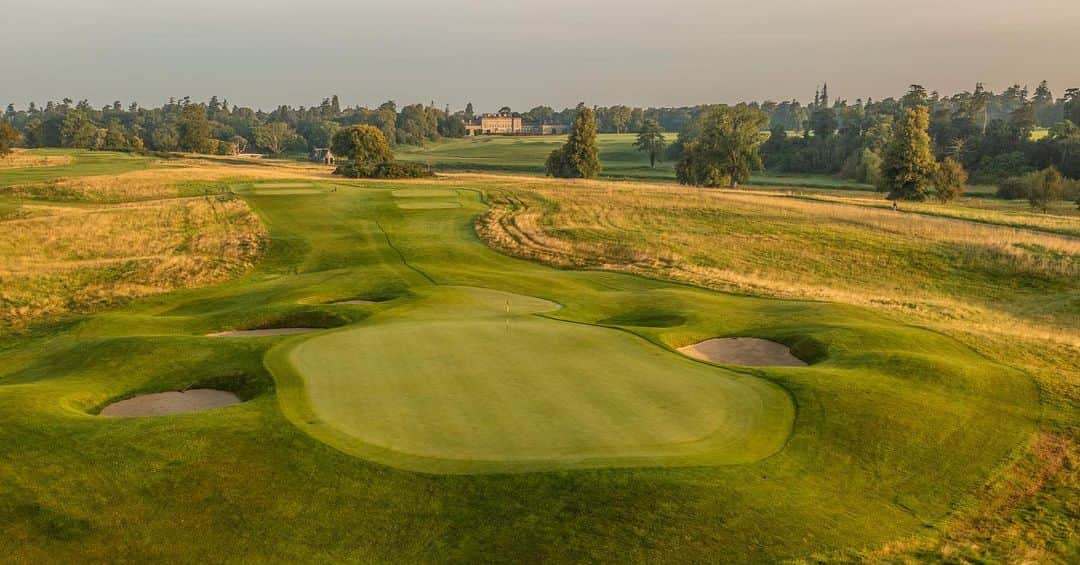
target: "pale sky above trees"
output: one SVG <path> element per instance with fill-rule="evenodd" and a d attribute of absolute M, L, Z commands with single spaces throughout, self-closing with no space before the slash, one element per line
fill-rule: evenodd
<path fill-rule="evenodd" d="M 156 106 L 171 96 L 204 100 L 214 94 L 239 104 L 271 108 L 278 104 L 311 105 L 336 92 L 345 105 L 424 101 L 459 108 L 472 100 L 479 112 L 507 105 L 523 110 L 536 105 L 571 106 L 576 103 L 669 106 L 746 100 L 812 98 L 815 85 L 828 80 L 833 98 L 900 96 L 912 82 L 946 93 L 972 88 L 977 80 L 998 91 L 1016 82 L 1034 87 L 1045 78 L 1057 94 L 1080 84 L 1075 42 L 1080 23 L 1080 1 L 1074 0 L 470 0 L 5 0 L 0 5 L 0 104 L 88 97 L 96 107 L 117 99 Z"/>

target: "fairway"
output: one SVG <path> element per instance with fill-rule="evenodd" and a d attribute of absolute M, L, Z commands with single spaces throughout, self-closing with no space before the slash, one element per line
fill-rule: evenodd
<path fill-rule="evenodd" d="M 545 160 L 550 153 L 566 141 L 566 136 L 560 135 L 542 136 L 477 136 L 454 139 L 449 138 L 419 146 L 404 146 L 397 149 L 397 158 L 432 166 L 440 171 L 478 171 L 523 174 L 543 174 Z M 603 166 L 601 178 L 675 182 L 674 161 L 663 159 L 650 168 L 648 156 L 635 147 L 636 134 L 602 133 L 597 138 L 600 160 Z M 785 174 L 772 171 L 759 171 L 751 178 L 750 185 L 785 187 L 811 187 L 844 190 L 871 190 L 871 186 L 831 175 L 801 174 Z M 669 132 L 666 137 L 669 144 L 676 140 L 677 134 Z"/>
<path fill-rule="evenodd" d="M 778 387 L 683 359 L 629 333 L 529 316 L 529 309 L 551 310 L 554 304 L 480 289 L 452 288 L 434 294 L 432 302 L 473 303 L 476 309 L 456 307 L 456 315 L 436 305 L 419 309 L 406 319 L 330 333 L 299 343 L 288 352 L 288 364 L 304 379 L 313 412 L 330 426 L 365 443 L 358 453 L 388 464 L 419 471 L 471 472 L 605 466 L 747 463 L 776 452 L 787 438 L 794 412 L 789 399 Z M 498 313 L 503 306 L 517 314 Z"/>

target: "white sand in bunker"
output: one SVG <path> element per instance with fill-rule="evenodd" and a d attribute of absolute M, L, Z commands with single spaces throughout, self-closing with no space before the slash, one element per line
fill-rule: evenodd
<path fill-rule="evenodd" d="M 299 327 L 297 328 L 275 328 L 244 330 L 235 330 L 206 334 L 207 337 L 260 337 L 297 334 L 318 331 L 324 328 L 315 328 Z"/>
<path fill-rule="evenodd" d="M 241 403 L 240 399 L 233 392 L 213 389 L 192 389 L 185 391 L 177 391 L 149 394 L 138 396 L 108 405 L 99 414 L 103 416 L 120 417 L 159 416 L 194 412 L 218 408 Z"/>
<path fill-rule="evenodd" d="M 735 338 L 715 338 L 680 348 L 679 351 L 688 356 L 701 360 L 722 364 L 748 366 L 806 366 L 807 363 L 794 356 L 788 347 L 782 344 L 764 339 L 744 337 Z"/>

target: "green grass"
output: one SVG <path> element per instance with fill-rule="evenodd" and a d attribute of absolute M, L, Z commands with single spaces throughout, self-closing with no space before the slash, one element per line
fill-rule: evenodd
<path fill-rule="evenodd" d="M 31 153 L 45 155 L 73 155 L 72 163 L 58 166 L 0 169 L 0 187 L 24 184 L 47 182 L 70 176 L 87 176 L 110 175 L 142 169 L 149 167 L 153 159 L 135 154 L 79 150 L 45 149 L 34 149 Z"/>
<path fill-rule="evenodd" d="M 121 310 L 76 319 L 0 344 L 0 553 L 24 561 L 713 561 L 771 561 L 840 549 L 873 546 L 935 528 L 1020 448 L 1034 429 L 1039 412 L 1038 392 L 1028 376 L 980 356 L 951 338 L 851 306 L 734 296 L 622 274 L 557 270 L 495 253 L 477 240 L 472 222 L 486 207 L 479 191 L 458 190 L 453 209 L 400 209 L 394 189 L 409 190 L 409 201 L 445 202 L 457 184 L 436 180 L 425 183 L 339 183 L 335 192 L 269 195 L 270 188 L 239 190 L 270 228 L 274 247 L 254 274 L 221 285 L 148 298 Z M 167 418 L 103 419 L 92 414 L 109 401 L 138 393 L 196 386 L 230 388 L 249 401 L 226 409 Z M 776 339 L 813 364 L 805 368 L 722 368 L 686 361 L 671 349 L 708 337 L 735 335 Z M 655 429 L 663 442 L 690 436 L 717 423 L 708 407 L 729 407 L 723 431 L 761 448 L 745 461 L 701 458 L 697 467 L 664 466 L 664 447 L 649 447 L 639 467 L 626 460 L 643 446 L 642 431 Z M 556 469 L 549 447 L 596 455 L 616 429 L 628 430 L 611 467 L 522 473 L 448 474 L 447 462 L 517 453 Z M 283 338 L 220 339 L 201 337 L 210 331 L 284 325 L 342 328 Z M 794 405 L 793 424 L 779 451 L 761 459 L 778 441 L 775 428 Z M 507 341 L 505 313 L 491 312 L 511 299 L 510 330 L 523 333 Z M 544 387 L 552 387 L 551 422 L 541 418 Z M 562 304 L 562 309 L 533 316 L 538 299 Z M 479 301 L 461 286 L 500 292 Z M 671 407 L 648 406 L 650 388 Z M 333 362 L 350 371 L 348 380 L 326 369 Z M 331 305 L 348 299 L 371 299 L 371 304 Z M 431 456 L 430 464 L 406 460 L 409 454 Z M 499 437 L 517 425 L 522 437 Z M 419 373 L 404 374 L 405 363 L 415 363 Z M 438 378 L 467 378 L 457 386 Z M 411 192 L 429 187 L 432 199 Z"/>
<path fill-rule="evenodd" d="M 543 174 L 545 161 L 550 152 L 566 142 L 565 136 L 480 136 L 457 139 L 447 139 L 421 147 L 401 147 L 396 154 L 400 159 L 428 164 L 442 171 L 479 171 L 526 174 Z M 637 134 L 600 134 L 597 139 L 602 167 L 601 178 L 675 182 L 674 163 L 663 161 L 651 168 L 646 154 L 633 147 Z M 832 189 L 869 189 L 868 185 L 824 175 L 793 175 L 762 172 L 753 177 L 750 184 L 763 186 L 806 187 Z M 669 143 L 674 142 L 676 134 L 667 134 Z"/>
<path fill-rule="evenodd" d="M 524 296 L 471 287 L 438 287 L 412 308 L 396 309 L 369 320 L 369 324 L 291 343 L 271 355 L 271 365 L 280 380 L 282 371 L 303 382 L 310 412 L 338 434 L 324 436 L 332 443 L 365 458 L 420 472 L 473 473 L 609 467 L 680 465 L 715 465 L 753 462 L 779 451 L 788 436 L 794 408 L 783 390 L 764 381 L 713 368 L 672 353 L 662 355 L 652 343 L 620 331 L 533 316 L 559 307 L 553 303 Z M 309 420 L 294 417 L 302 426 Z"/>

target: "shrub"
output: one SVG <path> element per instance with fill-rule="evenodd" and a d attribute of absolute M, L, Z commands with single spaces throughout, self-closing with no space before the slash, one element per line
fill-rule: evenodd
<path fill-rule="evenodd" d="M 938 166 L 935 172 L 934 177 L 935 187 L 934 192 L 939 201 L 943 203 L 949 202 L 960 196 L 963 192 L 968 178 L 968 174 L 961 164 L 951 157 L 946 157 Z"/>
<path fill-rule="evenodd" d="M 1034 173 L 1028 177 L 1028 198 L 1032 208 L 1039 209 L 1046 212 L 1052 203 L 1062 199 L 1065 186 L 1065 180 L 1055 168 L 1051 167 Z"/>
<path fill-rule="evenodd" d="M 379 163 L 347 163 L 339 166 L 333 173 L 350 178 L 396 179 L 409 178 L 422 178 L 435 176 L 433 171 L 426 166 L 411 162 L 392 161 Z"/>
<path fill-rule="evenodd" d="M 1026 199 L 1028 196 L 1028 183 L 1024 178 L 1016 177 L 1010 177 L 1003 180 L 998 184 L 998 188 L 996 192 L 996 197 L 1009 200 L 1020 199 Z"/>

